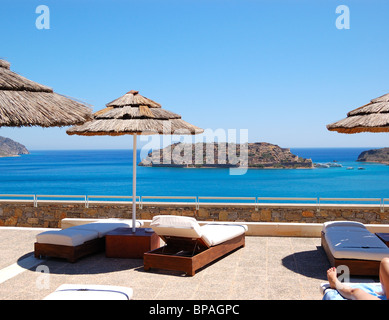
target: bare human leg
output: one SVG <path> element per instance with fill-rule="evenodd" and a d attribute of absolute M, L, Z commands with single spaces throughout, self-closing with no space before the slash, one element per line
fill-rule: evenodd
<path fill-rule="evenodd" d="M 389 258 L 385 258 L 381 261 L 380 266 L 380 270 L 379 272 L 380 280 L 382 287 L 383 291 L 383 295 L 386 295 L 386 297 L 389 301 Z"/>
<path fill-rule="evenodd" d="M 351 288 L 351 287 L 340 282 L 337 277 L 337 272 L 335 267 L 333 267 L 327 270 L 327 277 L 331 288 L 335 289 L 345 298 L 351 300 L 379 300 L 379 298 L 370 294 L 367 292 L 361 289 L 357 288 Z"/>

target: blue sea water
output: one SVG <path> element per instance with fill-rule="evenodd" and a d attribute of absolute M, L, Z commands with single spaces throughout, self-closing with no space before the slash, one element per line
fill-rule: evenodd
<path fill-rule="evenodd" d="M 389 197 L 389 165 L 356 162 L 357 156 L 367 148 L 296 148 L 291 150 L 294 154 L 311 159 L 315 162 L 331 162 L 335 160 L 344 166 L 340 168 L 291 169 L 249 169 L 245 175 L 230 175 L 229 169 L 201 169 L 137 167 L 137 194 L 143 196 L 203 196 L 226 197 L 284 197 L 383 198 Z M 70 151 L 33 151 L 28 155 L 9 158 L 0 158 L 0 194 L 78 195 L 101 195 L 130 196 L 132 192 L 132 150 L 102 150 Z M 354 167 L 354 170 L 347 170 L 347 167 Z M 366 170 L 357 170 L 363 166 Z"/>

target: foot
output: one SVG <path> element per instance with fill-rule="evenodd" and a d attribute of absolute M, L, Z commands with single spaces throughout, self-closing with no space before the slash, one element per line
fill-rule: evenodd
<path fill-rule="evenodd" d="M 331 288 L 336 289 L 336 286 L 338 281 L 337 276 L 337 272 L 335 267 L 333 267 L 327 270 L 327 277 Z"/>

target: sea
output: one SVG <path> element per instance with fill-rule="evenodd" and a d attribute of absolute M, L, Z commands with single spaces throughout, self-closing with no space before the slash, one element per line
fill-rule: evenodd
<path fill-rule="evenodd" d="M 370 148 L 291 148 L 292 153 L 305 158 L 311 158 L 314 163 L 334 163 L 342 165 L 338 167 L 303 169 L 248 169 L 245 174 L 232 175 L 229 168 L 199 168 L 137 167 L 137 195 L 151 197 L 177 196 L 182 197 L 233 197 L 300 198 L 389 198 L 389 166 L 383 164 L 356 162 L 359 154 Z M 119 196 L 132 196 L 132 150 L 36 150 L 27 155 L 16 157 L 0 158 L 0 197 L 13 194 L 20 195 Z M 138 163 L 140 160 L 140 151 L 138 151 Z"/>

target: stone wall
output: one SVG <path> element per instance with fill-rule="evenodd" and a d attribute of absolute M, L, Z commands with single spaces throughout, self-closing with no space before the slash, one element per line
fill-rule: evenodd
<path fill-rule="evenodd" d="M 202 204 L 197 210 L 194 204 L 148 203 L 137 209 L 137 219 L 151 220 L 154 215 L 169 214 L 195 217 L 198 221 L 229 221 L 264 222 L 322 223 L 326 221 L 341 220 L 348 220 L 357 221 L 367 224 L 389 224 L 389 211 L 381 212 L 380 206 L 346 205 L 321 205 L 320 210 L 314 205 L 277 205 L 273 204 L 261 205 L 256 208 L 252 205 L 222 204 Z M 0 202 L 0 226 L 41 227 L 58 228 L 62 219 L 67 218 L 131 218 L 132 214 L 131 204 L 115 203 L 104 202 L 91 204 L 86 208 L 84 203 L 58 202 L 51 202 L 39 203 L 36 208 L 31 202 Z"/>

